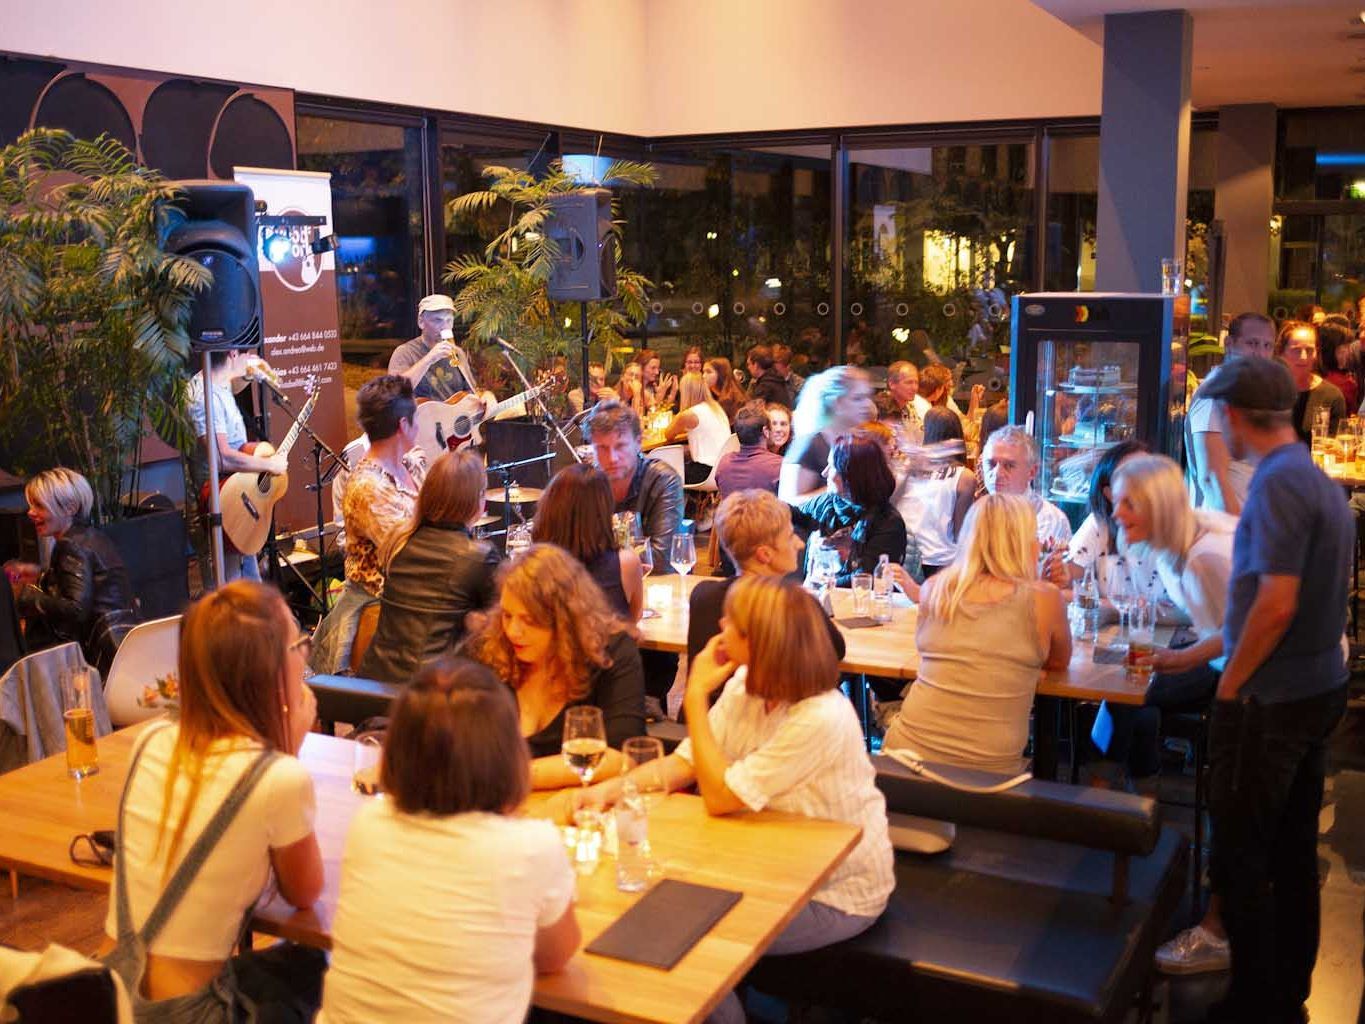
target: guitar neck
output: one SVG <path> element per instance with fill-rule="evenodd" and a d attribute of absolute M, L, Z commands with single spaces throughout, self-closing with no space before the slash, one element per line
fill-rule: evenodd
<path fill-rule="evenodd" d="M 276 454 L 286 458 L 302 431 L 303 426 L 310 416 L 316 403 L 317 397 L 316 391 L 307 401 L 277 450 Z"/>
<path fill-rule="evenodd" d="M 533 387 L 498 403 L 480 417 L 480 422 L 493 418 L 521 403 L 538 395 L 549 386 L 545 384 Z"/>

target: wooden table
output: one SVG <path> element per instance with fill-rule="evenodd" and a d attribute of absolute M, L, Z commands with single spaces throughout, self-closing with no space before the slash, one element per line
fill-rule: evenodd
<path fill-rule="evenodd" d="M 652 842 L 667 877 L 741 890 L 744 898 L 669 972 L 579 952 L 561 973 L 537 978 L 532 1002 L 543 1008 L 600 1021 L 691 1022 L 701 1020 L 738 981 L 860 839 L 858 827 L 770 812 L 714 818 L 707 815 L 699 797 L 672 793 L 652 813 Z M 84 868 L 69 861 L 67 847 L 75 834 L 112 826 L 134 738 L 147 723 L 99 739 L 100 773 L 78 782 L 67 777 L 62 754 L 0 777 L 0 866 L 99 892 L 107 890 L 113 877 L 110 868 Z M 309 911 L 297 911 L 277 898 L 258 911 L 254 929 L 328 949 L 336 904 L 344 838 L 352 816 L 366 798 L 351 793 L 352 742 L 310 733 L 300 756 L 315 781 L 318 809 L 316 828 L 325 863 L 325 887 L 320 901 Z M 605 857 L 593 875 L 579 878 L 577 911 L 586 946 L 638 898 L 616 890 L 613 860 Z M 539 795 L 532 800 L 530 813 L 545 812 L 547 800 Z"/>
<path fill-rule="evenodd" d="M 881 626 L 852 629 L 838 625 L 846 643 L 846 655 L 839 665 L 843 672 L 912 680 L 917 676 L 919 658 L 914 641 L 918 610 L 902 595 L 896 593 L 893 597 L 892 622 Z M 645 577 L 647 605 L 654 588 L 669 587 L 669 603 L 654 609 L 663 612 L 658 617 L 642 619 L 639 625 L 641 647 L 670 652 L 685 652 L 687 648 L 688 615 L 686 599 L 701 581 L 712 578 L 689 575 L 681 578 L 685 596 L 682 605 L 677 604 L 678 577 Z M 838 588 L 833 593 L 832 600 L 837 620 L 852 617 L 852 591 L 846 588 Z"/>

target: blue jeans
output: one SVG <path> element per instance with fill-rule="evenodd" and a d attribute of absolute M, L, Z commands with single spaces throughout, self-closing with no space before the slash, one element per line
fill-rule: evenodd
<path fill-rule="evenodd" d="M 805 952 L 858 936 L 877 921 L 877 916 L 863 916 L 847 914 L 827 904 L 812 901 L 808 903 L 776 938 L 767 950 L 767 954 L 784 955 Z M 744 1024 L 746 1017 L 736 992 L 730 991 L 707 1018 L 707 1024 Z"/>
<path fill-rule="evenodd" d="M 1323 796 L 1327 739 L 1343 717 L 1347 698 L 1344 687 L 1320 695 L 1287 703 L 1217 702 L 1210 728 L 1210 808 L 1215 839 L 1210 867 L 1214 890 L 1221 898 L 1223 919 L 1231 943 L 1232 977 L 1227 998 L 1210 1020 L 1303 1021 L 1302 1006 L 1309 993 L 1319 941 L 1320 902 L 1317 851 L 1318 820 Z"/>
<path fill-rule="evenodd" d="M 370 605 L 378 603 L 380 599 L 372 596 L 356 583 L 347 580 L 334 606 L 321 621 L 314 636 L 314 645 L 309 667 L 318 674 L 350 674 L 351 653 L 363 611 Z"/>

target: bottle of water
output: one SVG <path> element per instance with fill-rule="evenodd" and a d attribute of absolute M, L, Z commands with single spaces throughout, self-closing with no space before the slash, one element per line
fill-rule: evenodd
<path fill-rule="evenodd" d="M 1080 618 L 1080 639 L 1094 641 L 1098 635 L 1100 615 L 1100 596 L 1094 572 L 1093 561 L 1086 569 L 1083 577 L 1073 590 L 1073 603 L 1076 607 Z"/>
<path fill-rule="evenodd" d="M 617 886 L 620 891 L 635 892 L 643 890 L 649 883 L 651 860 L 648 841 L 648 819 L 646 802 L 633 782 L 626 780 L 623 785 L 621 797 L 615 808 L 615 816 L 618 852 L 617 861 Z"/>
<path fill-rule="evenodd" d="M 880 556 L 873 575 L 873 616 L 877 622 L 889 622 L 891 618 L 891 597 L 893 590 L 893 583 L 890 569 L 889 556 L 883 552 Z"/>

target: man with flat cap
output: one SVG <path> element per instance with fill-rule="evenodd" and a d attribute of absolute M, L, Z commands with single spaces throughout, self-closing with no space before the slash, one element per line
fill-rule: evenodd
<path fill-rule="evenodd" d="M 1319 940 L 1318 820 L 1323 796 L 1327 739 L 1343 716 L 1346 704 L 1345 629 L 1354 526 L 1342 489 L 1317 468 L 1295 430 L 1293 411 L 1299 394 L 1289 371 L 1276 360 L 1240 358 L 1222 366 L 1202 387 L 1204 395 L 1222 404 L 1229 454 L 1256 465 L 1236 531 L 1224 633 L 1227 661 L 1218 685 L 1210 732 L 1210 804 L 1215 840 L 1210 871 L 1231 945 L 1232 979 L 1226 999 L 1208 1019 L 1222 1021 L 1303 1021 Z"/>
<path fill-rule="evenodd" d="M 418 324 L 422 334 L 396 348 L 389 359 L 388 372 L 406 377 L 413 385 L 415 398 L 442 401 L 461 391 L 479 392 L 467 353 L 453 342 L 453 329 L 455 317 L 453 299 L 441 293 L 425 296 L 418 304 Z"/>

